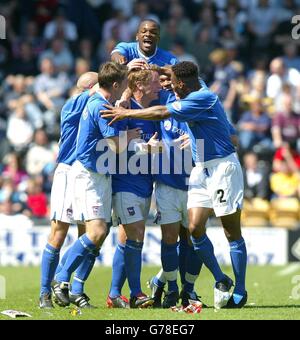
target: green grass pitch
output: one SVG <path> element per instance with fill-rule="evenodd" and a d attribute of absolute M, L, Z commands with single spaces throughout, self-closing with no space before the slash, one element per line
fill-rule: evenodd
<path fill-rule="evenodd" d="M 108 309 L 104 306 L 110 283 L 111 273 L 111 268 L 95 268 L 86 285 L 86 291 L 98 309 L 90 311 L 82 310 L 82 315 L 72 316 L 69 308 L 62 309 L 58 307 L 51 311 L 43 311 L 38 308 L 39 282 L 39 268 L 0 268 L 0 275 L 6 279 L 6 300 L 0 300 L 0 312 L 7 309 L 20 310 L 31 314 L 34 319 L 41 319 L 82 320 L 86 319 L 99 320 L 204 320 L 220 319 L 224 320 L 247 319 L 300 319 L 300 267 L 291 274 L 279 275 L 286 267 L 250 267 L 247 276 L 247 286 L 249 297 L 247 306 L 241 310 L 225 310 L 215 311 L 212 307 L 202 310 L 201 314 L 190 315 L 182 313 L 177 313 L 167 310 L 148 309 L 144 310 L 130 310 Z M 213 279 L 206 269 L 203 269 L 196 285 L 198 293 L 202 295 L 202 300 L 211 307 L 213 303 Z M 142 275 L 143 290 L 149 292 L 146 286 L 147 279 L 156 273 L 159 268 L 151 267 L 144 267 Z M 231 269 L 225 267 L 225 272 L 232 277 Z M 126 284 L 124 292 L 128 297 L 128 288 Z M 0 314 L 0 320 L 10 319 Z"/>

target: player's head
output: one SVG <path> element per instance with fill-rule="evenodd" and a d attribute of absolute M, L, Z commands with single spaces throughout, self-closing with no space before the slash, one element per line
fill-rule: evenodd
<path fill-rule="evenodd" d="M 128 78 L 128 85 L 129 89 L 133 92 L 134 96 L 138 96 L 141 98 L 147 99 L 149 103 L 154 100 L 158 99 L 159 93 L 161 89 L 159 78 L 159 68 L 152 64 L 149 69 L 135 69 L 130 72 Z"/>
<path fill-rule="evenodd" d="M 152 56 L 155 52 L 160 39 L 160 26 L 156 21 L 152 20 L 145 20 L 140 23 L 139 27 L 137 32 L 136 39 L 138 42 L 140 50 L 147 56 Z"/>
<path fill-rule="evenodd" d="M 80 76 L 77 82 L 77 87 L 79 91 L 83 91 L 88 90 L 92 88 L 97 84 L 98 80 L 98 74 L 95 72 L 86 72 Z"/>
<path fill-rule="evenodd" d="M 98 75 L 98 79 L 99 87 L 112 94 L 112 96 L 116 99 L 120 98 L 122 94 L 125 90 L 127 86 L 127 66 L 123 65 L 113 62 L 106 62 L 100 66 Z"/>
<path fill-rule="evenodd" d="M 190 92 L 196 91 L 200 89 L 199 78 L 199 70 L 197 65 L 192 62 L 184 61 L 172 66 L 172 73 L 171 78 L 173 90 L 180 99 L 185 98 Z"/>

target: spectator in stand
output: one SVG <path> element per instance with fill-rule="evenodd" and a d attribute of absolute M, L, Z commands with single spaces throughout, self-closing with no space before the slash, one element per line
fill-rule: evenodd
<path fill-rule="evenodd" d="M 30 210 L 32 214 L 32 217 L 37 218 L 45 218 L 47 217 L 48 209 L 48 203 L 46 194 L 42 191 L 42 186 L 39 180 L 34 178 L 31 178 L 27 183 L 27 206 Z"/>
<path fill-rule="evenodd" d="M 36 57 L 34 56 L 32 47 L 29 43 L 25 42 L 22 42 L 20 46 L 20 56 L 14 59 L 11 64 L 11 69 L 13 74 L 21 74 L 25 76 L 34 76 L 38 74 L 37 61 Z"/>
<path fill-rule="evenodd" d="M 77 29 L 75 24 L 70 21 L 68 21 L 64 14 L 63 10 L 60 9 L 54 19 L 46 24 L 44 32 L 44 38 L 49 41 L 54 40 L 52 39 L 59 38 L 65 40 L 65 41 L 74 42 L 78 39 Z"/>
<path fill-rule="evenodd" d="M 194 63 L 197 64 L 197 60 L 195 56 L 191 54 L 186 52 L 186 46 L 184 40 L 179 38 L 180 39 L 176 39 L 174 43 L 172 49 L 171 47 L 171 52 L 176 56 L 179 62 L 184 61 L 189 61 Z"/>
<path fill-rule="evenodd" d="M 198 16 L 198 21 L 194 26 L 194 30 L 196 37 L 200 31 L 201 32 L 203 28 L 205 28 L 209 30 L 209 35 L 212 43 L 217 43 L 218 37 L 219 28 L 216 16 L 214 10 L 212 6 L 205 6 L 199 11 Z"/>
<path fill-rule="evenodd" d="M 248 30 L 254 39 L 254 45 L 255 49 L 266 50 L 270 47 L 271 39 L 272 35 L 275 31 L 277 26 L 277 12 L 275 8 L 270 5 L 269 0 L 259 0 L 258 6 L 254 8 L 249 11 L 248 22 Z"/>
<path fill-rule="evenodd" d="M 180 35 L 178 26 L 177 21 L 173 18 L 167 21 L 162 25 L 161 30 L 160 46 L 161 48 L 170 51 L 174 43 L 177 39 L 184 39 Z"/>
<path fill-rule="evenodd" d="M 179 36 L 183 38 L 185 42 L 186 46 L 187 49 L 190 50 L 192 45 L 194 42 L 194 35 L 192 34 L 193 30 L 193 26 L 191 21 L 186 15 L 184 7 L 179 3 L 175 3 L 169 7 L 169 20 L 173 20 L 177 23 L 178 31 Z"/>
<path fill-rule="evenodd" d="M 41 74 L 36 77 L 34 84 L 34 92 L 39 102 L 45 109 L 43 116 L 47 131 L 50 133 L 54 133 L 57 128 L 57 123 L 56 119 L 65 101 L 66 95 L 70 87 L 70 82 L 66 74 L 61 72 L 57 73 L 55 69 L 54 65 L 51 59 L 46 58 L 41 61 Z"/>
<path fill-rule="evenodd" d="M 237 71 L 233 66 L 228 57 L 227 51 L 223 49 L 215 49 L 210 55 L 210 59 L 215 67 L 214 73 L 213 82 L 210 88 L 214 92 L 218 95 L 220 99 L 223 103 L 225 109 L 231 118 L 232 114 L 231 110 L 232 110 L 234 102 L 236 95 L 236 80 L 239 76 Z"/>
<path fill-rule="evenodd" d="M 23 104 L 19 103 L 9 118 L 8 122 L 7 133 L 7 138 L 14 150 L 19 151 L 23 151 L 27 149 L 29 144 L 31 143 L 34 131 L 33 128 L 26 115 L 25 108 Z"/>
<path fill-rule="evenodd" d="M 285 144 L 280 148 L 277 150 L 274 156 L 273 163 L 273 171 L 278 173 L 281 169 L 281 164 L 284 160 L 285 161 L 290 169 L 294 172 L 299 172 L 300 174 L 300 153 L 297 149 L 296 147 L 296 143 L 292 143 L 288 144 Z"/>
<path fill-rule="evenodd" d="M 21 215 L 21 213 L 14 211 L 14 203 L 10 200 L 6 200 L 6 201 L 0 204 L 0 220 L 1 225 L 5 225 L 6 228 L 32 228 L 33 224 L 33 222 L 28 218 L 26 209 Z"/>
<path fill-rule="evenodd" d="M 13 214 L 17 214 L 22 213 L 26 210 L 26 204 L 24 200 L 25 198 L 24 192 L 23 192 L 19 190 L 14 186 L 13 179 L 3 176 L 3 177 L 0 182 L 0 204 L 3 204 L 8 201 L 11 203 L 11 209 Z"/>
<path fill-rule="evenodd" d="M 99 64 L 99 62 L 96 55 L 95 56 L 95 51 L 94 46 L 92 40 L 88 39 L 89 38 L 85 38 L 80 40 L 79 45 L 77 52 L 77 58 L 81 58 L 87 61 L 90 65 L 88 71 L 94 70 L 98 70 Z"/>
<path fill-rule="evenodd" d="M 98 59 L 98 63 L 101 64 L 105 62 L 111 58 L 111 54 L 118 42 L 117 41 L 113 39 L 110 39 L 104 43 L 102 42 L 99 44 L 97 53 Z"/>
<path fill-rule="evenodd" d="M 21 157 L 16 153 L 11 153 L 7 155 L 6 160 L 6 164 L 3 170 L 2 175 L 3 177 L 11 179 L 14 186 L 16 188 L 23 182 L 25 182 L 28 178 L 28 176 L 26 172 L 22 169 L 21 162 Z"/>
<path fill-rule="evenodd" d="M 13 112 L 18 108 L 16 107 L 24 106 L 26 116 L 31 124 L 35 128 L 41 128 L 43 124 L 43 114 L 36 102 L 35 99 L 26 83 L 26 78 L 22 75 L 16 75 L 18 76 L 8 78 L 7 81 L 8 88 L 4 95 L 4 101 L 5 105 L 9 111 Z"/>
<path fill-rule="evenodd" d="M 298 47 L 295 42 L 293 44 L 292 42 L 290 43 L 285 45 L 284 48 L 284 54 L 282 57 L 282 59 L 286 68 L 291 69 L 296 69 L 299 73 L 300 71 L 300 58 L 298 55 Z"/>
<path fill-rule="evenodd" d="M 287 144 L 299 144 L 300 136 L 300 115 L 296 114 L 293 109 L 293 98 L 291 94 L 284 94 L 282 97 L 282 103 L 283 111 L 276 113 L 273 119 L 272 130 L 272 136 L 274 145 L 277 149 Z M 300 145 L 298 145 L 299 149 L 300 151 Z"/>
<path fill-rule="evenodd" d="M 131 37 L 131 33 L 130 33 L 127 21 L 122 11 L 118 10 L 115 10 L 113 18 L 105 22 L 103 27 L 102 40 L 104 43 L 110 39 L 114 39 L 118 41 L 122 41 L 126 42 L 130 41 Z"/>
<path fill-rule="evenodd" d="M 284 85 L 289 85 L 291 89 L 291 92 L 294 97 L 295 98 L 299 97 L 300 79 L 300 73 L 295 69 L 290 69 L 286 67 L 282 58 L 276 58 L 271 61 L 270 68 L 271 74 L 267 81 L 267 96 L 273 99 L 275 103 L 275 111 L 281 111 L 282 109 L 281 105 L 281 100 L 280 96 L 283 91 Z"/>
<path fill-rule="evenodd" d="M 146 1 L 136 1 L 135 5 L 134 6 L 133 16 L 129 19 L 128 24 L 130 39 L 136 38 L 135 37 L 136 33 L 138 29 L 140 23 L 145 20 L 153 20 L 157 22 L 159 22 L 159 18 L 154 14 L 150 12 L 149 7 L 149 6 Z"/>
<path fill-rule="evenodd" d="M 245 185 L 245 190 L 244 194 L 246 199 L 252 199 L 258 197 L 258 198 L 267 199 L 269 198 L 270 189 L 269 182 L 270 169 L 265 162 L 258 162 L 258 157 L 254 152 L 250 152 L 245 154 L 243 158 L 244 164 L 244 169 L 243 169 Z"/>
<path fill-rule="evenodd" d="M 58 72 L 70 72 L 72 69 L 74 61 L 74 58 L 66 44 L 65 41 L 59 38 L 57 38 L 51 41 L 51 47 L 45 51 L 40 55 L 39 61 L 41 64 L 41 60 L 46 59 L 51 59 L 55 67 L 57 73 Z"/>
<path fill-rule="evenodd" d="M 56 154 L 55 145 L 51 144 L 49 141 L 47 134 L 44 129 L 40 129 L 35 132 L 34 141 L 27 154 L 26 161 L 26 170 L 29 175 L 34 176 L 40 175 L 46 167 L 47 165 L 51 164 L 55 164 Z"/>
<path fill-rule="evenodd" d="M 250 106 L 250 111 L 245 112 L 238 123 L 239 129 L 239 138 L 241 149 L 245 151 L 249 151 L 253 149 L 256 151 L 262 151 L 260 150 L 256 150 L 257 148 L 262 149 L 273 150 L 273 145 L 270 133 L 271 125 L 271 120 L 267 113 L 265 112 L 260 99 L 254 99 Z"/>
<path fill-rule="evenodd" d="M 275 195 L 276 198 L 290 198 L 295 197 L 300 199 L 300 177 L 299 172 L 295 172 L 289 165 L 286 159 L 282 159 L 278 165 L 278 172 L 272 174 L 270 180 L 271 187 L 272 191 Z"/>

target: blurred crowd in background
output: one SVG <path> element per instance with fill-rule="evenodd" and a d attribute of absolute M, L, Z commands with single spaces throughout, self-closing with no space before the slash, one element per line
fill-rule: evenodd
<path fill-rule="evenodd" d="M 245 181 L 245 196 L 250 201 L 255 198 L 270 202 L 275 198 L 300 198 L 300 76 L 299 40 L 292 40 L 292 17 L 300 12 L 300 0 L 121 0 L 38 0 L 0 0 L 0 14 L 6 18 L 6 39 L 0 41 L 0 214 L 8 215 L 23 214 L 38 219 L 48 218 L 50 189 L 58 150 L 60 109 L 70 95 L 79 76 L 89 70 L 97 71 L 100 64 L 110 59 L 110 53 L 119 41 L 134 41 L 137 28 L 141 20 L 154 19 L 161 24 L 161 38 L 159 46 L 172 52 L 180 61 L 187 60 L 197 63 L 203 78 L 222 101 L 230 119 L 237 129 L 240 141 L 239 154 L 244 167 Z"/>

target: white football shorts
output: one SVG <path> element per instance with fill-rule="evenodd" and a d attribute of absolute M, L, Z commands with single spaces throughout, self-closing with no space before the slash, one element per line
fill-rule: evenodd
<path fill-rule="evenodd" d="M 102 219 L 109 223 L 111 222 L 111 212 L 112 190 L 111 177 L 93 172 L 87 169 L 77 160 L 73 165 L 71 171 L 71 177 L 73 193 L 72 198 L 72 202 L 74 218 L 77 221 L 82 221 L 82 222 Z"/>
<path fill-rule="evenodd" d="M 162 225 L 174 223 L 179 222 L 186 228 L 188 228 L 188 214 L 187 210 L 188 192 L 183 190 L 173 188 L 160 182 L 156 182 L 155 187 L 155 194 L 157 210 L 157 215 L 155 221 L 155 223 Z"/>
<path fill-rule="evenodd" d="M 70 174 L 71 166 L 61 163 L 57 167 L 54 174 L 53 182 L 51 191 L 50 216 L 52 221 L 54 220 L 69 224 L 73 223 L 72 195 L 72 190 L 70 178 Z"/>
<path fill-rule="evenodd" d="M 188 209 L 200 207 L 211 208 L 214 210 L 216 216 L 219 217 L 234 214 L 238 209 L 242 209 L 244 192 L 244 183 L 242 169 L 239 161 L 235 153 L 234 153 L 225 158 L 212 160 L 207 162 L 203 165 L 199 163 L 192 171 L 189 182 L 188 203 Z"/>
<path fill-rule="evenodd" d="M 147 198 L 140 197 L 132 193 L 128 192 L 118 192 L 113 195 L 113 209 L 115 217 L 117 218 L 118 224 L 126 225 L 141 221 L 146 221 L 148 217 L 151 203 L 151 197 Z"/>

